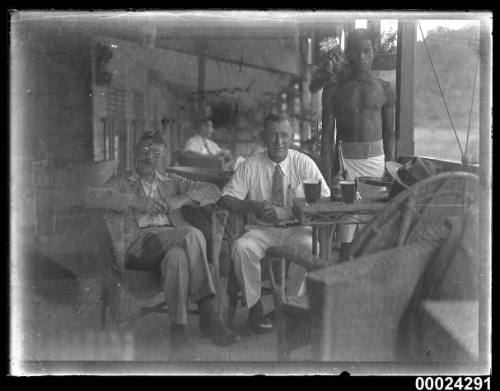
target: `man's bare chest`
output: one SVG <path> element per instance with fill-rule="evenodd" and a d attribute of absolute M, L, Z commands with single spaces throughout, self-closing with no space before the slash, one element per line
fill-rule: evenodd
<path fill-rule="evenodd" d="M 343 84 L 336 92 L 334 102 L 334 110 L 339 114 L 352 112 L 375 111 L 380 111 L 385 102 L 385 96 L 383 87 L 378 83 L 354 82 Z"/>

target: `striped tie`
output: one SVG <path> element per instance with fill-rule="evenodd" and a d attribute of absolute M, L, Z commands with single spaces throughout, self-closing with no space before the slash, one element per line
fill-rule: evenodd
<path fill-rule="evenodd" d="M 273 175 L 272 191 L 271 204 L 278 206 L 284 206 L 284 177 L 283 173 L 279 164 L 276 164 L 275 171 Z"/>

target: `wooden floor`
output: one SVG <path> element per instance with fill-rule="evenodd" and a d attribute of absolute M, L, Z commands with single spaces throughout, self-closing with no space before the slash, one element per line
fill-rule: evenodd
<path fill-rule="evenodd" d="M 128 361 L 222 361 L 261 362 L 276 361 L 276 335 L 274 331 L 266 335 L 242 337 L 238 342 L 227 348 L 216 347 L 209 341 L 202 339 L 198 327 L 198 315 L 189 315 L 188 334 L 194 348 L 180 354 L 173 354 L 169 348 L 169 322 L 167 314 L 150 314 L 139 320 L 126 330 L 115 331 L 109 330 L 101 331 L 99 322 L 100 312 L 98 297 L 98 280 L 95 275 L 84 276 L 66 273 L 54 263 L 49 270 L 36 270 L 36 278 L 26 278 L 29 282 L 25 288 L 20 301 L 18 314 L 22 330 L 20 341 L 21 355 L 24 360 L 47 361 L 97 360 Z M 246 319 L 247 309 L 239 305 L 236 313 L 235 328 L 241 327 Z M 294 351 L 291 360 L 307 360 L 309 350 L 305 348 Z M 266 312 L 273 309 L 272 296 L 265 296 L 263 302 Z M 227 304 L 223 300 L 222 307 L 223 314 L 227 313 Z M 222 277 L 222 287 L 227 283 Z"/>

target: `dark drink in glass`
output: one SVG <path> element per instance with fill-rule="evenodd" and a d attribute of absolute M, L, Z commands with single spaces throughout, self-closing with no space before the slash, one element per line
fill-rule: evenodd
<path fill-rule="evenodd" d="M 340 181 L 341 193 L 342 202 L 350 204 L 353 203 L 356 197 L 356 185 L 354 181 Z"/>
<path fill-rule="evenodd" d="M 322 181 L 320 180 L 305 180 L 303 183 L 304 192 L 307 204 L 311 204 L 316 202 L 319 201 L 321 194 L 321 187 Z"/>

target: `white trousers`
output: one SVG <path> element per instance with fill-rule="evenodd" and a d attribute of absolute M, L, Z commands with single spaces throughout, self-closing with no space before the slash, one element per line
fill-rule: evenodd
<path fill-rule="evenodd" d="M 283 228 L 256 226 L 253 225 L 248 227 L 248 231 L 244 234 L 236 241 L 232 251 L 232 260 L 234 264 L 235 273 L 245 297 L 246 303 L 249 308 L 256 304 L 261 296 L 261 268 L 260 261 L 265 255 L 266 250 L 270 247 L 281 245 L 288 245 L 295 249 L 298 253 L 311 254 L 312 248 L 312 228 L 303 226 Z M 286 283 L 287 291 L 287 295 L 298 295 L 304 293 L 305 269 L 295 264 L 291 263 L 288 270 L 288 275 Z"/>

